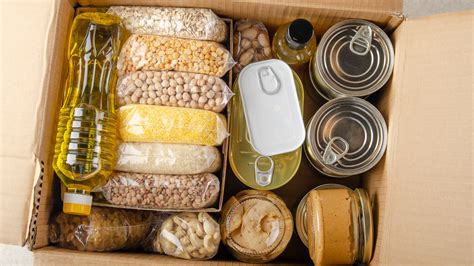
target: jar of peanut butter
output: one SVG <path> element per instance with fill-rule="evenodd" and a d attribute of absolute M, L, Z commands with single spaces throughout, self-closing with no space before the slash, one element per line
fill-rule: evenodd
<path fill-rule="evenodd" d="M 306 194 L 299 204 L 296 215 L 296 226 L 298 234 L 303 243 L 308 247 L 311 257 L 315 265 L 369 263 L 372 257 L 373 245 L 373 222 L 371 204 L 367 193 L 364 189 L 358 188 L 354 190 L 344 186 L 335 184 L 327 184 L 315 188 Z"/>
<path fill-rule="evenodd" d="M 262 263 L 270 261 L 276 258 L 284 251 L 290 240 L 293 232 L 293 221 L 291 213 L 281 198 L 270 191 L 244 190 L 231 197 L 226 203 L 223 208 L 220 223 L 221 235 L 223 244 L 226 245 L 234 257 L 244 262 L 251 263 Z"/>

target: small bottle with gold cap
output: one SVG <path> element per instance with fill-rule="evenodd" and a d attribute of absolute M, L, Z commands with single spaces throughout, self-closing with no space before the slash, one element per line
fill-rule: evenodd
<path fill-rule="evenodd" d="M 114 168 L 116 143 L 117 123 L 115 108 L 115 98 L 116 64 L 122 38 L 125 32 L 119 17 L 110 14 L 90 12 L 80 14 L 74 18 L 70 34 L 68 57 L 68 74 L 64 96 L 60 111 L 53 164 L 54 170 L 66 188 L 63 200 L 63 213 L 89 216 L 93 197 L 89 193 L 107 181 Z"/>

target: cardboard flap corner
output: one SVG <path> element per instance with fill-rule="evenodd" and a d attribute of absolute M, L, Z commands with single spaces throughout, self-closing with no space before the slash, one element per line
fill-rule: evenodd
<path fill-rule="evenodd" d="M 33 186 L 40 174 L 42 167 L 38 149 L 40 141 L 40 135 L 44 94 L 43 85 L 45 69 L 46 47 L 49 31 L 52 25 L 51 20 L 55 3 L 48 0 L 32 1 L 11 2 L 0 2 L 0 9 L 3 16 L 0 22 L 0 29 L 2 33 L 0 39 L 0 57 L 2 61 L 0 67 L 1 107 L 0 117 L 2 132 L 0 144 L 0 242 L 15 245 L 24 245 L 28 234 L 27 230 L 32 208 L 33 196 Z M 18 20 L 18 14 L 29 19 Z"/>
<path fill-rule="evenodd" d="M 379 232 L 374 260 L 378 263 L 405 264 L 472 264 L 472 239 L 474 238 L 472 228 L 472 204 L 473 166 L 472 162 L 473 80 L 473 22 L 474 10 L 464 12 L 443 14 L 406 20 L 395 32 L 394 37 L 396 56 L 396 64 L 387 97 L 391 97 L 389 106 L 381 107 L 390 109 L 388 117 L 389 131 L 389 146 L 385 159 L 385 170 L 368 176 L 373 184 L 385 178 L 385 195 L 383 210 L 384 214 L 378 224 Z"/>

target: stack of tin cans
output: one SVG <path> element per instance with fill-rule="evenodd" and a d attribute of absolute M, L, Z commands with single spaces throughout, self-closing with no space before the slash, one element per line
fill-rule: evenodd
<path fill-rule="evenodd" d="M 326 175 L 334 177 L 345 177 L 362 173 L 376 165 L 384 153 L 387 145 L 387 128 L 383 117 L 377 109 L 363 98 L 379 90 L 389 79 L 393 70 L 394 52 L 390 40 L 383 30 L 374 24 L 363 20 L 354 19 L 340 22 L 329 29 L 322 38 L 315 55 L 312 59 L 310 65 L 310 76 L 314 87 L 319 94 L 328 101 L 314 115 L 307 126 L 307 134 L 305 148 L 307 156 L 315 168 Z"/>

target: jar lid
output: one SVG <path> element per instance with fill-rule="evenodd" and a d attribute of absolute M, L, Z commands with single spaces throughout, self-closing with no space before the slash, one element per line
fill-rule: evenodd
<path fill-rule="evenodd" d="M 318 76 L 326 86 L 330 94 L 361 97 L 366 96 L 380 89 L 388 80 L 393 70 L 394 60 L 394 54 L 393 47 L 390 40 L 384 31 L 376 25 L 368 21 L 357 19 L 353 19 L 340 22 L 331 27 L 323 36 L 316 53 L 316 60 L 311 61 L 315 65 L 314 69 L 318 72 Z"/>
<path fill-rule="evenodd" d="M 274 259 L 284 251 L 291 238 L 293 230 L 293 222 L 291 214 L 282 199 L 275 194 L 268 191 L 244 190 L 232 197 L 224 206 L 221 219 L 221 232 L 223 243 L 227 245 L 235 256 L 242 261 L 256 263 L 267 262 Z"/>
<path fill-rule="evenodd" d="M 327 175 L 335 177 L 342 177 L 359 174 L 367 171 L 376 165 L 385 152 L 387 141 L 387 128 L 383 116 L 375 107 L 365 100 L 355 97 L 345 97 L 332 100 L 325 104 L 318 110 L 310 121 L 308 128 L 306 151 L 316 169 Z"/>
<path fill-rule="evenodd" d="M 285 153 L 293 151 L 300 147 L 304 141 L 305 137 L 305 128 L 298 100 L 293 74 L 291 68 L 281 60 L 273 59 L 253 63 L 248 65 L 240 72 L 238 80 L 242 102 L 251 144 L 258 153 L 265 156 L 271 156 Z"/>

